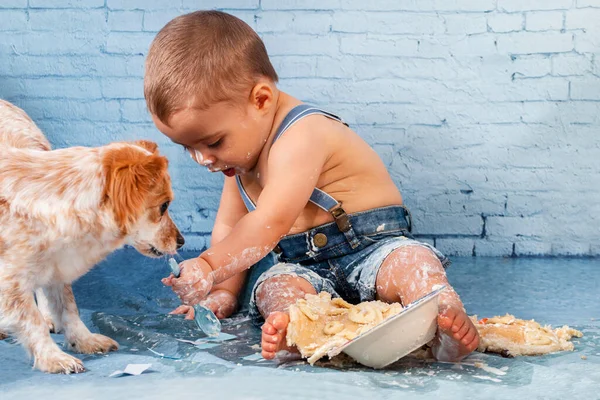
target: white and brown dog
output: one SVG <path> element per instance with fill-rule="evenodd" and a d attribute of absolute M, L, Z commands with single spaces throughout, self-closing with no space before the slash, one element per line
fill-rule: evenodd
<path fill-rule="evenodd" d="M 49 334 L 50 329 L 64 332 L 66 345 L 75 352 L 88 353 L 106 352 L 118 349 L 118 344 L 106 336 L 91 333 L 80 319 L 71 286 L 72 282 L 83 275 L 110 253 L 129 243 L 142 254 L 152 257 L 175 253 L 184 243 L 183 237 L 169 216 L 168 207 L 173 198 L 166 158 L 158 154 L 157 145 L 151 142 L 117 143 L 95 148 L 79 147 L 51 150 L 49 142 L 31 119 L 19 108 L 0 99 L 0 330 L 16 337 L 34 358 L 34 366 L 43 371 L 55 373 L 75 373 L 84 371 L 82 361 L 60 350 Z"/>

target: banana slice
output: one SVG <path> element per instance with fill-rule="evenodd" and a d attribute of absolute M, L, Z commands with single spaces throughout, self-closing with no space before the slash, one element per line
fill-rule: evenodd
<path fill-rule="evenodd" d="M 302 313 L 312 321 L 315 321 L 319 319 L 319 315 L 312 310 L 308 305 L 304 303 L 305 304 L 299 303 L 301 304 L 297 304 L 298 307 Z"/>
<path fill-rule="evenodd" d="M 340 315 L 344 314 L 348 312 L 348 309 L 346 308 L 330 308 L 326 310 L 326 314 L 331 316 Z"/>
<path fill-rule="evenodd" d="M 341 322 L 337 321 L 332 321 L 328 323 L 327 323 L 323 329 L 323 332 L 328 335 L 334 335 L 340 332 L 344 329 L 344 325 Z"/>
<path fill-rule="evenodd" d="M 352 308 L 352 305 L 341 298 L 335 298 L 331 300 L 331 302 L 332 304 L 338 307 L 349 309 Z"/>
<path fill-rule="evenodd" d="M 348 314 L 348 318 L 353 322 L 360 324 L 367 324 L 373 322 L 377 317 L 377 310 L 369 304 L 360 304 L 350 309 Z"/>

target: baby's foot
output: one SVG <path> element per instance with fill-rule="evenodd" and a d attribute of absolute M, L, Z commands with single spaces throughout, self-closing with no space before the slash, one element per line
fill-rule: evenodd
<path fill-rule="evenodd" d="M 289 317 L 286 313 L 280 312 L 274 312 L 270 314 L 262 328 L 262 340 L 261 344 L 262 350 L 262 356 L 266 359 L 273 359 L 279 351 L 285 350 L 291 352 L 297 352 L 296 348 L 291 348 L 287 346 L 286 339 L 287 327 L 289 323 Z"/>
<path fill-rule="evenodd" d="M 476 328 L 462 307 L 449 306 L 438 315 L 438 333 L 434 340 L 432 349 L 434 357 L 440 361 L 444 361 L 455 362 L 459 361 L 477 349 L 479 342 L 479 336 Z"/>

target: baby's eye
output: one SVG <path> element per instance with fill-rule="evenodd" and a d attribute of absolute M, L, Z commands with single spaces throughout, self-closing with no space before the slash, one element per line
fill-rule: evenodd
<path fill-rule="evenodd" d="M 164 203 L 160 206 L 160 211 L 161 215 L 164 215 L 166 212 L 169 206 L 170 202 L 168 201 Z"/>
<path fill-rule="evenodd" d="M 213 148 L 217 148 L 221 145 L 223 141 L 222 138 L 210 144 L 206 147 Z"/>

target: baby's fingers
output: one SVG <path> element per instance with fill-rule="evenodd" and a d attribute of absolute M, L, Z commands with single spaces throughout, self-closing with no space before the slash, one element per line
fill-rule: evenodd
<path fill-rule="evenodd" d="M 170 314 L 178 315 L 187 314 L 189 310 L 191 307 L 187 305 L 181 305 L 169 313 Z"/>
<path fill-rule="evenodd" d="M 173 282 L 174 276 L 173 274 L 170 274 L 170 276 L 164 278 L 160 281 L 166 286 L 173 286 Z"/>

